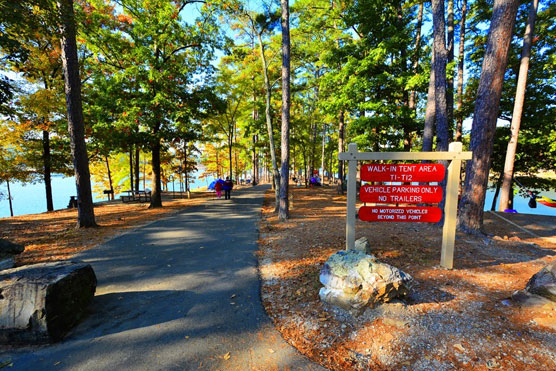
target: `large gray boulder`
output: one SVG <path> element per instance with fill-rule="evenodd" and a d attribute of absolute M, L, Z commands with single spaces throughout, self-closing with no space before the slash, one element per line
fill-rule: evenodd
<path fill-rule="evenodd" d="M 5 239 L 0 239 L 0 271 L 3 270 L 13 268 L 15 265 L 15 256 L 23 252 L 24 250 L 24 245 L 17 244 Z"/>
<path fill-rule="evenodd" d="M 0 343 L 7 344 L 34 344 L 60 340 L 72 328 L 81 320 L 87 307 L 92 301 L 96 288 L 96 277 L 91 266 L 87 264 L 64 261 L 66 262 L 43 263 L 5 270 L 0 273 Z"/>
<path fill-rule="evenodd" d="M 356 250 L 340 251 L 332 255 L 324 265 L 320 273 L 320 281 L 324 286 L 319 293 L 321 300 L 330 304 L 347 309 L 359 309 L 367 305 L 373 305 L 379 302 L 387 302 L 397 297 L 402 297 L 408 294 L 413 284 L 413 277 L 397 268 L 377 261 L 375 257 Z"/>
<path fill-rule="evenodd" d="M 556 261 L 553 261 L 552 263 L 546 266 L 534 275 L 531 278 L 527 284 L 525 290 L 530 293 L 542 296 L 552 301 L 556 301 Z"/>

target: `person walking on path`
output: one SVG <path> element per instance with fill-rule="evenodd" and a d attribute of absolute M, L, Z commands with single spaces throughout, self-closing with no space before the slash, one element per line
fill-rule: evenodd
<path fill-rule="evenodd" d="M 225 194 L 225 199 L 227 199 L 227 200 L 231 199 L 231 191 L 233 187 L 233 184 L 232 179 L 231 181 L 229 177 L 226 177 L 226 179 L 224 182 L 222 189 L 224 190 Z"/>
<path fill-rule="evenodd" d="M 222 189 L 222 184 L 218 179 L 215 184 L 214 187 L 217 197 L 217 199 L 221 199 Z"/>

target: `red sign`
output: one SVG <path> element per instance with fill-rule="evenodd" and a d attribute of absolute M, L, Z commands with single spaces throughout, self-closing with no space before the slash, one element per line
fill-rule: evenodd
<path fill-rule="evenodd" d="M 443 194 L 441 186 L 427 186 L 405 185 L 363 185 L 360 189 L 360 200 L 364 202 L 385 203 L 439 203 L 442 199 Z"/>
<path fill-rule="evenodd" d="M 365 181 L 386 182 L 438 182 L 443 180 L 445 176 L 445 167 L 441 164 L 364 164 L 361 169 L 361 180 Z"/>
<path fill-rule="evenodd" d="M 375 207 L 362 206 L 358 212 L 360 220 L 372 222 L 374 221 L 381 222 L 426 222 L 435 223 L 441 220 L 442 214 L 441 209 L 437 207 L 387 207 L 373 206 Z"/>

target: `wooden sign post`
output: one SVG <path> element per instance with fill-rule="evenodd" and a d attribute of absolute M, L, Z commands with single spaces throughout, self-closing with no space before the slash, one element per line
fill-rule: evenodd
<path fill-rule="evenodd" d="M 458 190 L 461 165 L 461 161 L 471 159 L 473 152 L 462 152 L 462 143 L 454 142 L 449 145 L 449 152 L 358 152 L 356 144 L 352 143 L 348 145 L 348 151 L 339 154 L 339 160 L 348 161 L 347 208 L 346 233 L 346 249 L 353 249 L 355 244 L 356 182 L 358 161 L 371 161 L 388 160 L 401 161 L 406 160 L 415 161 L 430 160 L 434 161 L 445 160 L 451 161 L 448 167 L 445 204 L 443 234 L 440 265 L 445 268 L 453 269 L 453 258 L 455 239 L 457 215 Z M 445 170 L 442 164 L 432 163 L 430 164 L 375 164 L 363 165 L 361 169 L 361 179 L 366 181 L 411 183 L 416 182 L 438 182 L 444 180 Z M 439 203 L 442 199 L 442 190 L 440 186 L 403 184 L 399 185 L 366 185 L 361 187 L 360 198 L 362 202 L 387 203 Z M 363 206 L 359 211 L 360 220 L 367 221 L 415 222 L 439 222 L 442 217 L 442 211 L 438 207 L 426 206 L 404 207 L 380 206 Z"/>

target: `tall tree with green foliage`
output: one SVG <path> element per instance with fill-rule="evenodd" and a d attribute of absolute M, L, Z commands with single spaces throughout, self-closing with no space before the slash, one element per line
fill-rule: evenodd
<path fill-rule="evenodd" d="M 290 12 L 288 0 L 281 0 L 281 17 L 282 39 L 282 103 L 281 118 L 282 122 L 281 129 L 281 154 L 280 195 L 279 216 L 280 220 L 287 220 L 289 217 L 289 177 L 290 155 L 290 145 L 289 141 L 290 131 L 290 107 L 291 103 L 290 96 L 290 58 L 291 54 L 290 49 Z"/>
<path fill-rule="evenodd" d="M 471 134 L 470 149 L 473 153 L 473 159 L 467 162 L 465 184 L 460 206 L 458 224 L 459 228 L 469 233 L 477 233 L 481 230 L 483 221 L 483 210 L 488 180 L 488 176 L 493 145 L 494 130 L 498 116 L 503 79 L 506 67 L 508 52 L 519 3 L 517 0 L 495 0 L 491 22 L 477 95 Z"/>
<path fill-rule="evenodd" d="M 76 22 L 74 13 L 73 0 L 58 0 L 57 5 L 60 17 L 61 53 L 64 75 L 68 125 L 77 191 L 78 227 L 96 227 L 95 220 L 87 152 L 85 141 L 83 114 L 81 98 L 81 82 L 79 72 L 79 65 L 76 40 Z"/>
<path fill-rule="evenodd" d="M 538 0 L 532 0 L 531 3 L 524 35 L 516 93 L 511 123 L 511 136 L 507 146 L 503 177 L 503 181 L 500 194 L 499 210 L 503 211 L 508 208 L 508 203 L 510 198 L 511 186 L 514 174 L 514 165 L 522 116 L 525 97 L 525 92 L 526 88 L 528 71 L 534 32 L 534 28 L 537 14 Z"/>
<path fill-rule="evenodd" d="M 153 170 L 151 207 L 161 207 L 161 153 L 164 142 L 172 139 L 174 126 L 179 118 L 184 123 L 182 112 L 202 111 L 207 109 L 209 96 L 206 84 L 199 84 L 199 82 L 210 77 L 213 68 L 210 62 L 213 58 L 215 48 L 220 45 L 219 33 L 212 10 L 206 5 L 202 6 L 198 17 L 193 24 L 187 23 L 182 16 L 194 3 L 187 1 L 140 1 L 122 0 L 118 9 L 113 6 L 101 13 L 95 9 L 106 8 L 103 1 L 98 1 L 95 8 L 86 9 L 91 19 L 100 18 L 99 22 L 107 22 L 111 27 L 98 27 L 87 30 L 95 54 L 107 66 L 114 67 L 116 75 L 121 76 L 121 81 L 128 80 L 133 82 L 135 86 L 126 116 L 139 122 L 138 131 L 144 133 L 146 141 L 152 155 L 151 161 Z"/>

